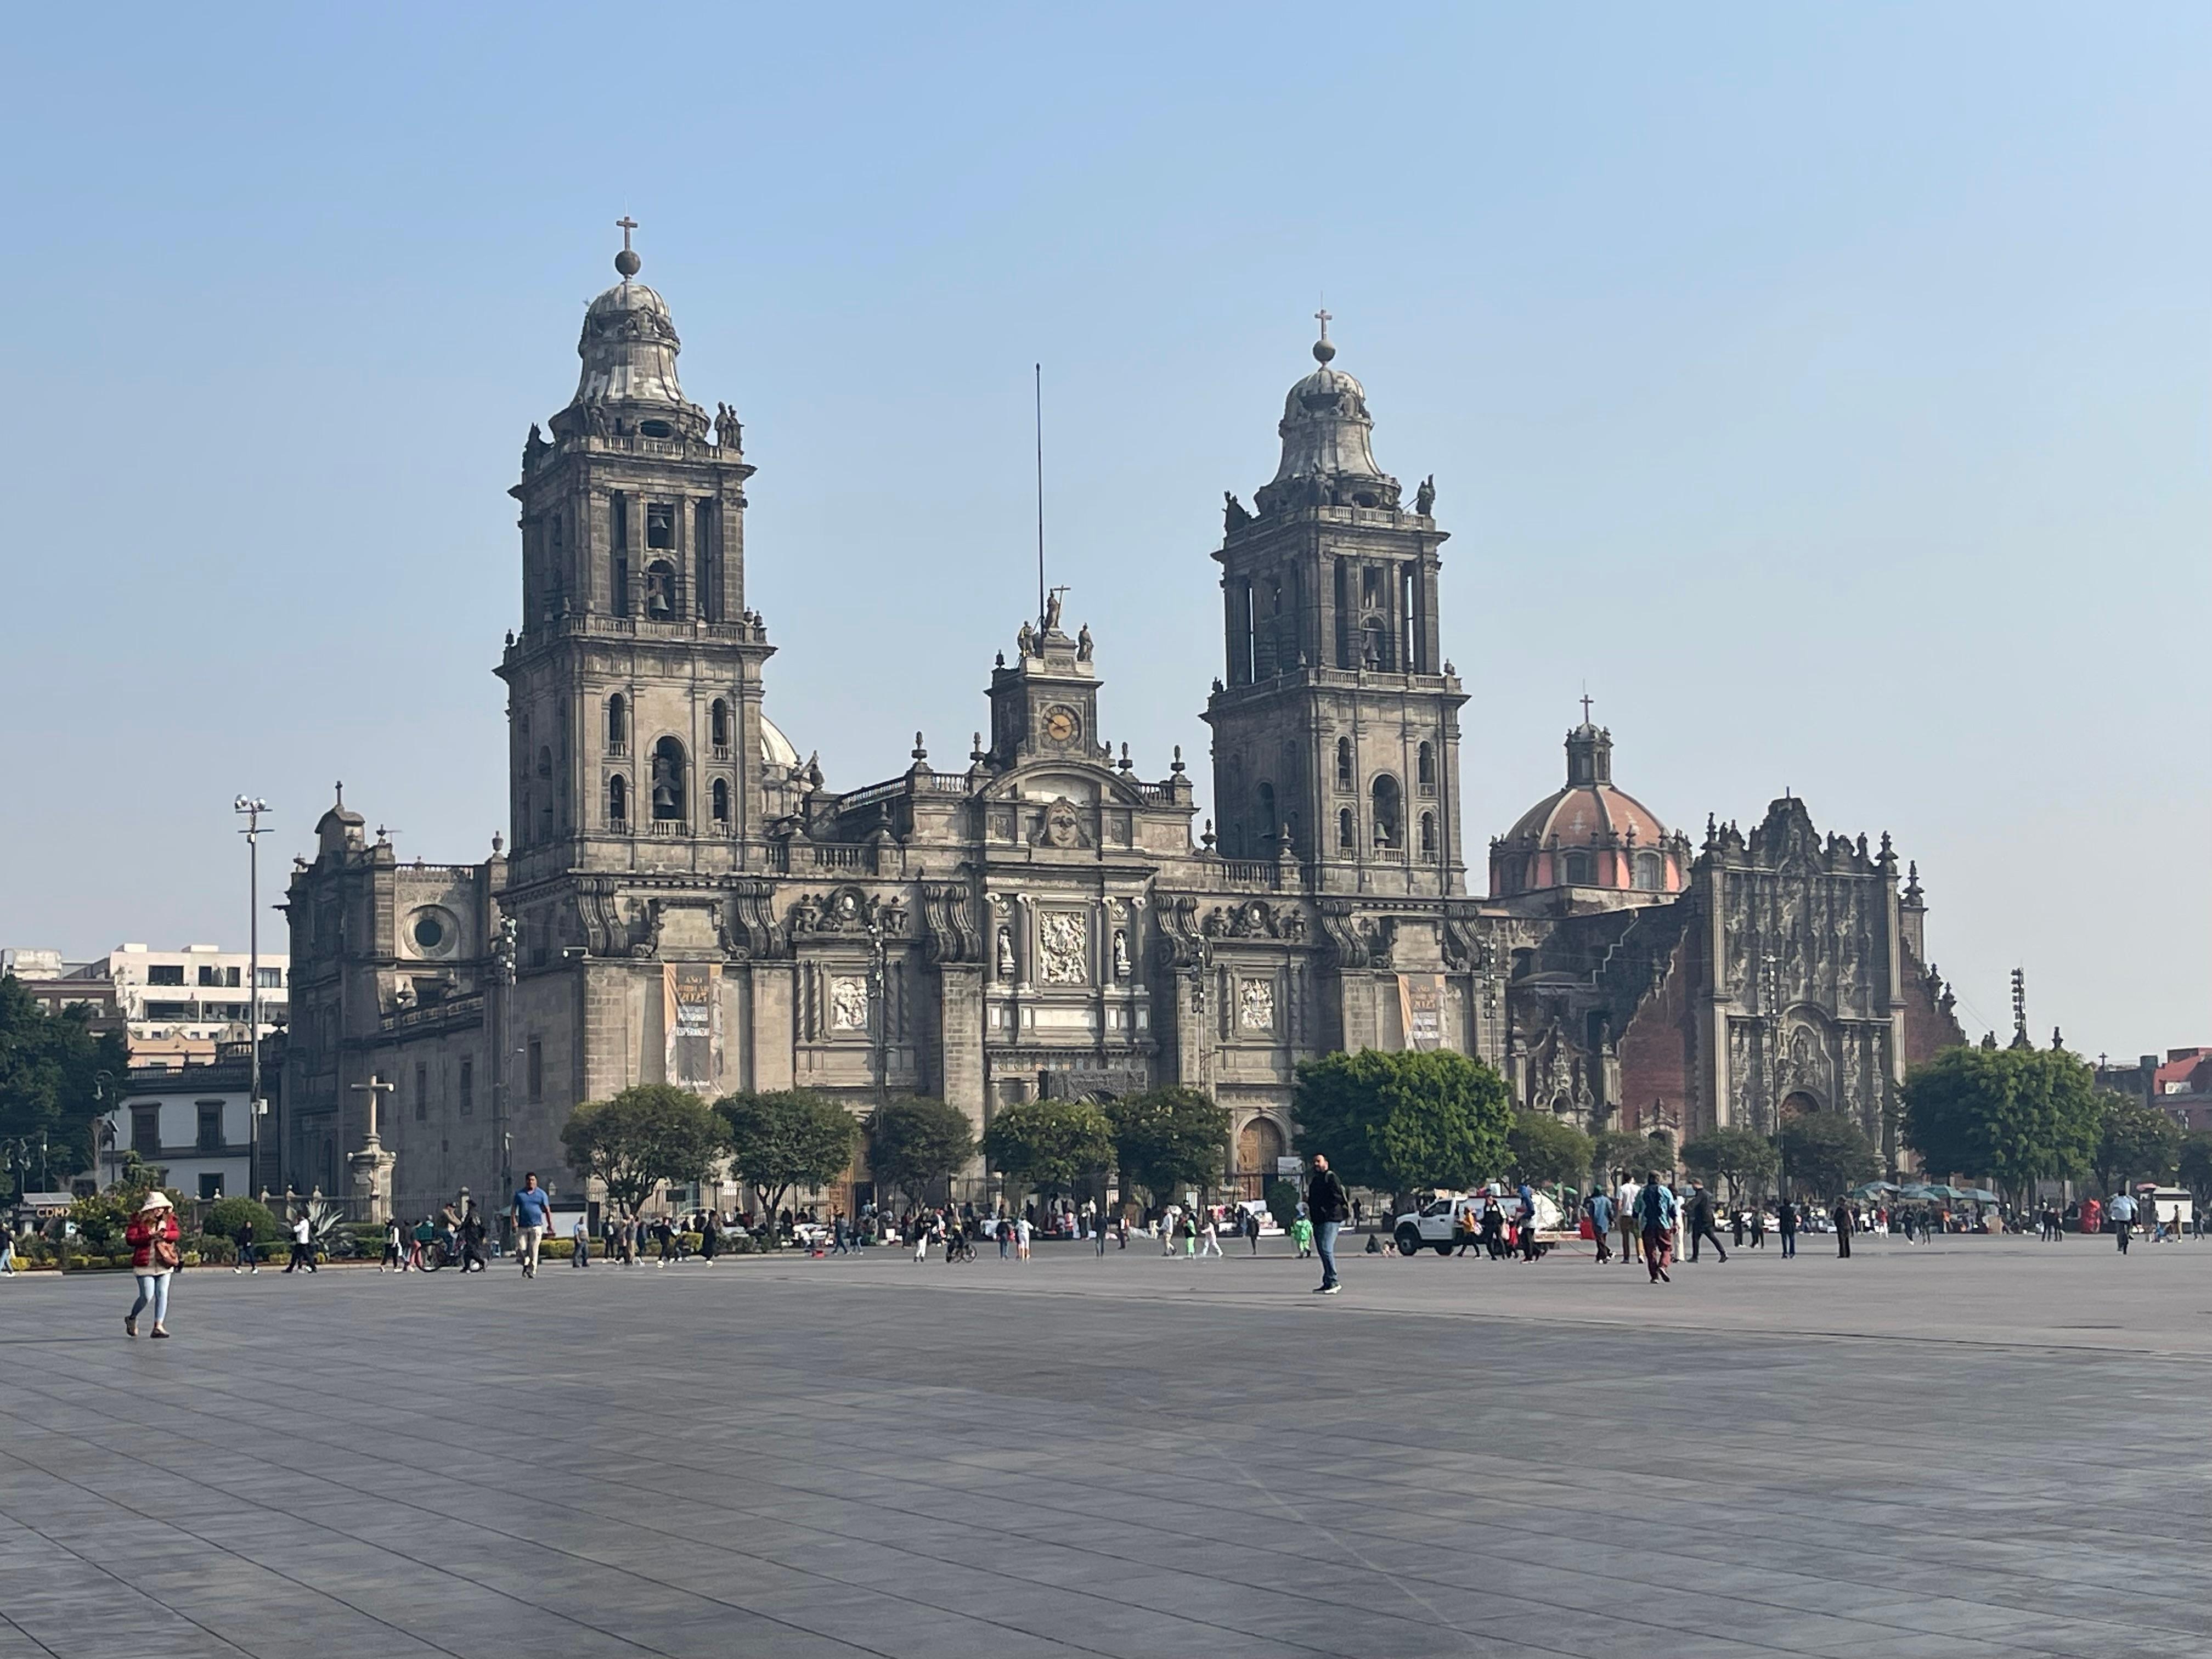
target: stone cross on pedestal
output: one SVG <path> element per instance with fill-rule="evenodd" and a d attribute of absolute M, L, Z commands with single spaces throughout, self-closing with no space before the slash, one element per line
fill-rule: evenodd
<path fill-rule="evenodd" d="M 368 1112 L 366 1133 L 361 1148 L 348 1157 L 354 1196 L 364 1212 L 363 1219 L 380 1224 L 388 1221 L 392 1214 L 392 1174 L 397 1158 L 382 1148 L 377 1127 L 379 1096 L 394 1093 L 397 1085 L 374 1075 L 369 1082 L 349 1085 L 351 1091 L 367 1093 Z"/>

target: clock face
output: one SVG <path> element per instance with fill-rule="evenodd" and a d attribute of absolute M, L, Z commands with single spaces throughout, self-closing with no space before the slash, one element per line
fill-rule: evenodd
<path fill-rule="evenodd" d="M 1055 744 L 1065 745 L 1073 743 L 1080 732 L 1080 722 L 1074 710 L 1064 705 L 1054 705 L 1045 709 L 1041 726 L 1046 738 Z"/>

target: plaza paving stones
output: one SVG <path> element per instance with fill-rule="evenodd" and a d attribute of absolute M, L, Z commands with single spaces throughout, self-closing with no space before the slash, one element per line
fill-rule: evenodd
<path fill-rule="evenodd" d="M 2104 1240 L 1863 1242 L 1850 1263 L 1815 1237 L 1794 1264 L 1769 1249 L 1679 1268 L 1671 1287 L 1564 1252 L 1534 1266 L 1346 1255 L 1347 1293 L 1325 1301 L 1283 1248 L 1202 1262 L 1047 1245 L 1034 1261 L 915 1266 L 898 1249 L 835 1258 L 460 1276 L 184 1274 L 168 1344 L 123 1338 L 127 1279 L 0 1280 L 0 1659 L 187 1656 L 2202 1656 L 2212 1644 L 2212 1244 L 2112 1251 Z"/>

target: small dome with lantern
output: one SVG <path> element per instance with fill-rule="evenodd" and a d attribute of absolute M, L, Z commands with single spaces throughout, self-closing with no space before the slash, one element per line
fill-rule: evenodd
<path fill-rule="evenodd" d="M 1542 890 L 1585 889 L 1662 895 L 1681 891 L 1691 860 L 1687 839 L 1670 833 L 1641 802 L 1613 784 L 1611 732 L 1589 722 L 1586 701 L 1583 721 L 1566 736 L 1567 774 L 1565 785 L 1533 806 L 1491 847 L 1491 895 L 1494 899 Z"/>

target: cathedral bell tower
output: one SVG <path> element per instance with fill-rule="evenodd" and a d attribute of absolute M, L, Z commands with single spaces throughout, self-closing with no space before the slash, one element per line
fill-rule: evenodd
<path fill-rule="evenodd" d="M 762 831 L 762 665 L 772 652 L 762 621 L 744 607 L 743 544 L 744 484 L 755 470 L 742 459 L 739 422 L 726 405 L 713 421 L 684 398 L 676 373 L 679 341 L 662 296 L 635 279 L 641 266 L 625 219 L 617 283 L 588 304 L 578 349 L 582 368 L 574 398 L 550 419 L 550 441 L 532 427 L 514 495 L 520 505 L 523 616 L 496 671 L 509 687 L 512 880 L 525 884 L 572 871 L 686 870 L 711 874 L 746 868 Z"/>
<path fill-rule="evenodd" d="M 1432 482 L 1424 482 L 1407 511 L 1397 480 L 1380 472 L 1369 445 L 1372 423 L 1359 381 L 1336 368 L 1323 311 L 1315 371 L 1290 389 L 1279 428 L 1283 448 L 1277 475 L 1255 493 L 1255 514 L 1228 496 L 1224 541 L 1213 556 L 1222 564 L 1227 669 L 1203 715 L 1213 730 L 1215 801 L 1223 854 L 1232 859 L 1292 859 L 1313 891 L 1442 897 L 1464 891 L 1457 787 L 1457 709 L 1467 699 L 1438 648 L 1437 550 L 1447 536 L 1434 525 Z"/>

